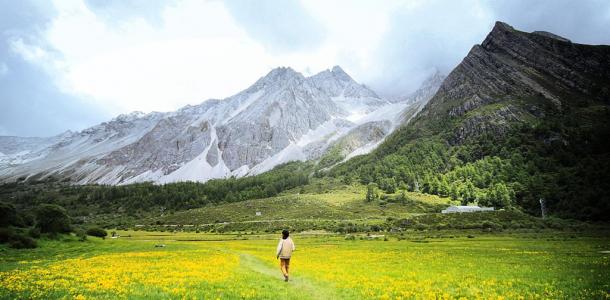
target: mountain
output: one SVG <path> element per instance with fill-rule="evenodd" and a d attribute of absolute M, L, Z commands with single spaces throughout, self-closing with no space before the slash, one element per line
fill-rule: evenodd
<path fill-rule="evenodd" d="M 405 124 L 411 121 L 411 119 L 417 115 L 434 95 L 435 95 L 446 77 L 440 71 L 436 70 L 431 76 L 426 79 L 416 91 L 410 94 L 405 97 L 399 99 L 399 102 L 404 102 L 408 105 L 406 109 L 401 113 L 401 123 Z"/>
<path fill-rule="evenodd" d="M 44 138 L 38 137 L 0 136 L 0 164 L 20 164 L 40 157 L 44 153 L 41 153 L 51 145 L 60 141 L 66 136 L 72 133 L 68 131 L 64 133 L 53 137 Z"/>
<path fill-rule="evenodd" d="M 550 33 L 537 31 L 530 33 L 520 31 L 502 22 L 497 22 L 482 44 L 474 46 L 462 61 L 445 79 L 436 93 L 415 117 L 403 120 L 403 124 L 369 155 L 358 157 L 334 168 L 329 174 L 336 176 L 358 176 L 363 183 L 373 182 L 386 191 L 391 191 L 398 186 L 459 199 L 464 203 L 475 203 L 500 207 L 520 207 L 532 213 L 540 213 L 540 198 L 544 200 L 549 211 L 559 216 L 593 219 L 606 219 L 610 212 L 610 153 L 606 143 L 610 138 L 610 47 L 606 45 L 581 45 Z"/>
<path fill-rule="evenodd" d="M 53 138 L 37 139 L 1 137 L 0 149 L 10 149 L 0 159 L 0 180 L 11 181 L 21 178 L 39 179 L 51 176 L 83 184 L 88 183 L 121 184 L 146 181 L 161 183 L 181 181 L 206 181 L 213 178 L 259 174 L 287 161 L 318 159 L 342 137 L 349 136 L 352 143 L 349 152 L 367 153 L 399 123 L 400 112 L 408 106 L 406 101 L 390 103 L 365 86 L 356 83 L 339 65 L 310 77 L 306 77 L 290 68 L 280 67 L 273 70 L 242 92 L 223 100 L 211 99 L 194 106 L 187 106 L 174 112 L 145 114 L 137 112 L 121 116 L 79 132 L 69 132 Z"/>
<path fill-rule="evenodd" d="M 607 105 L 610 98 L 608 87 L 610 81 L 609 54 L 609 46 L 592 46 L 575 44 L 566 39 L 553 34 L 536 31 L 532 33 L 521 32 L 499 21 L 481 45 L 475 45 L 463 61 L 449 75 L 425 110 L 419 117 L 419 123 L 429 123 L 446 124 L 447 120 L 460 120 L 454 127 L 450 139 L 452 143 L 460 143 L 468 138 L 485 133 L 502 134 L 512 121 L 525 122 L 529 118 L 540 118 L 546 111 L 561 112 L 575 105 L 580 106 L 592 104 Z M 497 106 L 492 112 L 479 114 L 468 113 L 493 104 Z"/>
<path fill-rule="evenodd" d="M 403 124 L 409 122 L 411 118 L 416 116 L 438 90 L 445 77 L 442 73 L 436 71 L 424 81 L 417 90 L 403 97 L 398 97 L 391 102 L 395 105 L 387 105 L 384 109 L 380 109 L 366 117 L 371 120 L 360 125 L 352 129 L 344 135 L 332 143 L 320 160 L 318 167 L 327 168 L 358 155 L 366 154 L 376 148 L 385 138 L 390 133 L 395 129 L 398 124 Z M 399 111 L 394 122 L 382 119 L 384 115 L 392 115 Z"/>

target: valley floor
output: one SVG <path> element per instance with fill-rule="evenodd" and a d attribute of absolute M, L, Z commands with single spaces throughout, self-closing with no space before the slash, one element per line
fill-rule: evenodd
<path fill-rule="evenodd" d="M 244 298 L 285 299 L 455 299 L 461 298 L 510 299 L 608 299 L 610 287 L 610 239 L 604 234 L 579 234 L 545 230 L 540 232 L 502 233 L 482 233 L 478 231 L 447 231 L 433 235 L 419 232 L 373 236 L 362 235 L 297 234 L 293 237 L 297 246 L 291 264 L 291 282 L 284 283 L 274 254 L 277 235 L 144 232 L 140 231 L 119 231 L 121 238 L 103 240 L 91 237 L 83 243 L 68 235 L 62 240 L 41 240 L 39 249 L 15 250 L 0 246 L 0 299 L 37 298 L 43 299 L 66 298 L 82 299 L 127 298 L 144 299 L 155 298 L 240 299 Z"/>

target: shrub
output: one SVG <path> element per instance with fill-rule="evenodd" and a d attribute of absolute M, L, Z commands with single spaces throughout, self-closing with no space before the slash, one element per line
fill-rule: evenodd
<path fill-rule="evenodd" d="M 418 224 L 415 226 L 416 230 L 423 231 L 428 229 L 429 227 L 428 225 L 424 224 Z"/>
<path fill-rule="evenodd" d="M 83 229 L 78 229 L 74 231 L 74 232 L 79 241 L 83 241 L 87 240 L 87 235 Z"/>
<path fill-rule="evenodd" d="M 0 243 L 6 243 L 13 239 L 12 238 L 15 234 L 14 230 L 11 228 L 0 228 Z"/>
<path fill-rule="evenodd" d="M 28 230 L 28 235 L 33 238 L 35 239 L 40 238 L 41 234 L 40 229 L 35 227 L 33 227 Z"/>
<path fill-rule="evenodd" d="M 17 226 L 22 226 L 22 221 L 20 217 L 17 212 L 16 208 L 11 204 L 2 202 L 0 202 L 0 227 L 6 227 L 10 225 Z"/>
<path fill-rule="evenodd" d="M 63 207 L 55 205 L 47 204 L 42 204 L 36 211 L 36 227 L 43 233 L 66 233 L 71 231 L 71 222 L 70 218 Z"/>
<path fill-rule="evenodd" d="M 92 227 L 92 228 L 87 229 L 86 234 L 92 236 L 104 238 L 108 235 L 108 232 L 105 230 L 101 228 L 96 227 Z"/>
<path fill-rule="evenodd" d="M 11 248 L 20 249 L 27 249 L 36 248 L 37 244 L 35 240 L 28 236 L 18 234 L 13 236 L 12 240 L 8 243 Z"/>
<path fill-rule="evenodd" d="M 370 228 L 371 232 L 372 231 L 378 232 L 382 230 L 382 228 L 378 225 L 371 225 Z"/>

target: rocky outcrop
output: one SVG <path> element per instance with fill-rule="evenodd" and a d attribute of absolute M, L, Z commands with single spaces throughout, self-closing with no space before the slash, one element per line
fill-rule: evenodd
<path fill-rule="evenodd" d="M 453 143 L 461 143 L 470 138 L 485 134 L 504 134 L 512 123 L 521 121 L 526 116 L 537 117 L 551 110 L 559 111 L 579 101 L 597 101 L 610 103 L 610 47 L 575 44 L 566 39 L 547 33 L 538 32 L 532 33 L 521 32 L 502 22 L 497 22 L 491 32 L 480 45 L 475 45 L 464 59 L 447 77 L 436 94 L 417 117 L 415 126 L 444 130 L 446 124 L 458 124 L 448 130 L 454 134 L 448 139 Z"/>

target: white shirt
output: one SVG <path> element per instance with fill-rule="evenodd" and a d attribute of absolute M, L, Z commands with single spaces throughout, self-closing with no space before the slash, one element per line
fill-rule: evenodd
<path fill-rule="evenodd" d="M 294 243 L 290 237 L 289 237 L 285 239 L 280 239 L 277 247 L 276 256 L 278 256 L 281 258 L 286 259 L 290 259 L 292 252 L 296 249 Z"/>

